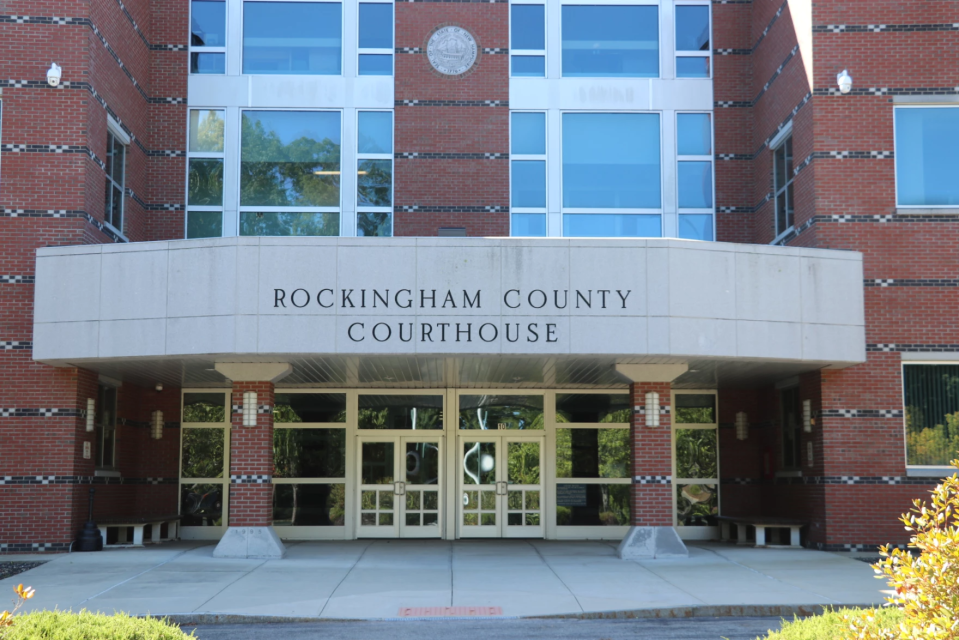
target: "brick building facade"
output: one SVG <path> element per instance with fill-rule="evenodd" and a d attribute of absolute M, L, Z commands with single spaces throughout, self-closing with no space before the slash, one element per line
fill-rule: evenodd
<path fill-rule="evenodd" d="M 808 522 L 803 544 L 837 551 L 907 541 L 897 516 L 936 482 L 947 460 L 908 457 L 903 367 L 959 363 L 959 341 L 949 310 L 957 293 L 957 200 L 905 204 L 897 184 L 896 114 L 912 108 L 959 109 L 959 15 L 953 0 L 833 2 L 785 0 L 661 0 L 656 7 L 658 72 L 597 85 L 586 73 L 563 75 L 575 56 L 557 19 L 572 2 L 413 0 L 391 4 L 393 28 L 390 51 L 364 54 L 362 2 L 324 3 L 341 7 L 340 74 L 316 72 L 315 51 L 303 71 L 244 72 L 262 45 L 264 64 L 277 64 L 275 34 L 245 34 L 241 0 L 92 0 L 4 0 L 0 4 L 0 341 L 0 552 L 66 551 L 86 517 L 88 486 L 96 486 L 96 516 L 181 512 L 187 503 L 181 442 L 187 393 L 228 392 L 226 472 L 206 485 L 231 496 L 221 526 L 270 526 L 278 517 L 273 451 L 275 394 L 284 393 L 283 380 L 231 380 L 216 369 L 218 362 L 294 362 L 288 348 L 245 358 L 250 350 L 193 344 L 182 358 L 104 346 L 104 330 L 120 331 L 168 280 L 139 280 L 127 301 L 104 315 L 69 315 L 68 262 L 40 276 L 38 248 L 114 244 L 175 241 L 170 247 L 208 246 L 210 236 L 242 237 L 290 204 L 246 201 L 246 112 L 314 110 L 340 114 L 335 171 L 317 163 L 314 173 L 340 192 L 340 202 L 298 209 L 296 214 L 335 222 L 336 236 L 364 236 L 358 216 L 368 207 L 394 238 L 443 236 L 502 237 L 522 235 L 516 215 L 541 216 L 545 248 L 567 235 L 581 209 L 565 202 L 562 118 L 573 112 L 660 113 L 660 207 L 633 206 L 629 214 L 656 216 L 657 234 L 626 234 L 765 246 L 765 251 L 816 249 L 861 253 L 865 344 L 845 345 L 863 358 L 782 355 L 772 334 L 760 336 L 750 357 L 716 348 L 690 358 L 649 348 L 626 350 L 616 364 L 688 364 L 688 371 L 670 381 L 588 374 L 572 363 L 564 375 L 530 374 L 519 359 L 510 375 L 472 381 L 474 388 L 545 389 L 547 405 L 569 388 L 630 394 L 631 474 L 617 476 L 630 491 L 629 526 L 681 526 L 692 538 L 712 535 L 715 512 L 796 517 Z M 310 370 L 309 356 L 325 353 L 305 345 L 297 355 L 291 389 L 343 390 L 351 444 L 344 445 L 345 537 L 363 535 L 357 461 L 363 433 L 355 433 L 355 389 L 403 389 L 405 362 L 345 357 Z M 677 514 L 684 493 L 677 476 L 674 391 L 712 393 L 719 470 L 693 487 L 719 494 L 704 511 L 703 536 Z M 674 113 L 707 113 L 712 130 L 709 164 L 708 207 L 686 207 L 677 199 Z M 535 153 L 511 160 L 511 112 L 544 112 L 544 206 L 511 207 L 521 180 L 510 162 L 539 162 Z M 544 6 L 543 78 L 511 73 L 511 9 Z M 467 72 L 449 76 L 432 67 L 426 54 L 432 35 L 445 25 L 465 28 L 476 42 L 476 58 Z M 707 53 L 680 50 L 674 21 L 678 7 L 708 7 Z M 563 529 L 556 515 L 578 490 L 563 492 L 551 434 L 540 459 L 557 486 L 543 490 L 553 501 L 542 513 L 548 537 Z M 361 113 L 392 113 L 391 148 L 369 153 L 355 143 Z M 69 333 L 70 356 L 45 347 L 33 323 L 58 322 L 58 313 L 77 323 L 99 321 L 95 333 Z M 219 148 L 190 150 L 191 111 L 222 113 Z M 205 155 L 219 173 L 219 198 L 196 204 L 189 162 Z M 222 42 L 197 40 L 196 4 L 225 6 Z M 443 389 L 444 402 L 465 405 L 448 373 L 431 379 L 423 363 L 418 389 Z M 771 291 L 765 304 L 829 320 L 829 310 L 796 306 L 789 291 Z M 243 391 L 256 390 L 264 407 L 253 428 L 242 428 Z M 364 78 L 362 55 L 392 55 L 390 75 Z M 82 298 L 131 285 L 104 261 L 102 280 Z M 386 198 L 363 178 L 374 162 L 391 164 Z M 662 400 L 660 431 L 647 430 L 645 396 L 654 389 Z M 359 262 L 386 262 L 378 237 L 349 241 L 368 252 Z M 706 77 L 682 79 L 680 60 L 706 60 Z M 812 275 L 821 300 L 843 298 L 845 290 Z M 216 233 L 194 233 L 186 216 L 207 213 Z M 702 237 L 685 236 L 683 215 L 706 221 Z M 121 207 L 110 208 L 111 180 L 121 168 Z M 49 87 L 44 74 L 52 61 L 63 69 L 60 86 Z M 776 152 L 789 144 L 789 170 L 777 177 Z M 840 93 L 836 76 L 846 69 L 853 78 L 852 91 Z M 449 518 L 442 536 L 457 537 L 465 520 Z M 727 333 L 703 331 L 699 344 L 722 343 Z M 748 438 L 736 438 L 737 413 L 748 416 Z M 116 389 L 115 416 L 103 405 L 104 389 Z M 559 429 L 558 408 L 546 408 L 549 434 Z M 59 295 L 34 297 L 42 276 Z M 223 65 L 221 73 L 190 73 L 199 64 Z M 150 431 L 155 411 L 162 411 L 162 438 Z M 515 278 L 538 267 L 515 262 Z M 460 377 L 475 352 L 462 351 Z M 108 447 L 116 447 L 112 464 L 101 464 Z M 456 259 L 446 259 L 451 279 L 458 273 Z M 447 435 L 447 453 L 459 446 Z"/>

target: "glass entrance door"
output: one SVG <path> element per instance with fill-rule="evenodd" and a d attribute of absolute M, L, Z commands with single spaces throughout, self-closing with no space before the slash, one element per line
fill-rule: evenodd
<path fill-rule="evenodd" d="M 358 537 L 441 537 L 441 515 L 442 439 L 438 437 L 405 436 L 359 438 L 359 466 L 361 471 L 358 530 Z"/>
<path fill-rule="evenodd" d="M 463 537 L 544 537 L 542 511 L 542 474 L 545 437 L 500 436 L 461 436 L 458 450 L 460 471 L 458 481 L 460 498 L 457 502 L 459 535 Z"/>

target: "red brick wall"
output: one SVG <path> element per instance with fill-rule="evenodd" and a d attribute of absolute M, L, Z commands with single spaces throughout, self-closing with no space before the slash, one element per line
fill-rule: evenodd
<path fill-rule="evenodd" d="M 632 459 L 634 482 L 632 486 L 632 524 L 638 526 L 673 526 L 673 486 L 669 480 L 672 476 L 671 400 L 669 383 L 635 383 L 630 386 L 633 407 L 642 407 L 647 413 L 650 409 L 646 405 L 646 392 L 655 392 L 659 393 L 660 417 L 660 427 L 646 427 L 646 414 L 634 411 L 631 435 L 633 446 Z"/>
<path fill-rule="evenodd" d="M 413 54 L 397 53 L 395 67 L 395 149 L 396 153 L 433 152 L 460 154 L 508 153 L 509 55 L 483 53 L 484 48 L 509 49 L 509 8 L 507 3 L 411 3 L 397 2 L 395 6 L 397 48 L 420 48 L 424 53 Z M 503 236 L 509 234 L 509 164 L 507 159 L 458 158 L 454 156 L 432 159 L 396 159 L 395 167 L 394 235 L 436 236 L 440 227 L 465 227 L 469 236 Z M 461 76 L 444 76 L 433 69 L 425 54 L 426 44 L 433 31 L 444 25 L 456 25 L 466 29 L 475 37 L 480 52 L 472 69 Z M 430 101 L 457 101 L 461 104 L 446 106 L 403 105 L 409 100 Z M 497 106 L 488 106 L 485 101 L 499 101 Z"/>
<path fill-rule="evenodd" d="M 241 410 L 232 414 L 231 448 L 230 457 L 231 475 L 230 498 L 230 526 L 268 526 L 272 525 L 273 425 L 274 385 L 269 382 L 235 382 L 233 386 L 232 403 L 234 407 L 239 406 Z M 269 410 L 258 414 L 256 427 L 244 427 L 242 411 L 244 393 L 250 391 L 257 392 L 257 404 L 268 406 Z M 260 476 L 255 479 L 248 476 Z"/>

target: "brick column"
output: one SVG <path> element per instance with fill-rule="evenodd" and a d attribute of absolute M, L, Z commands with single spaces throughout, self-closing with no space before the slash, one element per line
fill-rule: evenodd
<path fill-rule="evenodd" d="M 272 525 L 273 476 L 273 424 L 274 386 L 272 382 L 233 382 L 232 398 L 229 523 L 230 527 L 263 527 Z M 257 407 L 256 426 L 243 426 L 243 410 L 244 394 L 251 391 L 257 394 Z"/>
<path fill-rule="evenodd" d="M 631 395 L 634 409 L 631 433 L 633 474 L 634 480 L 631 494 L 632 526 L 673 526 L 671 440 L 671 384 L 638 382 L 631 385 Z M 649 391 L 659 393 L 659 427 L 646 427 L 646 395 Z"/>
<path fill-rule="evenodd" d="M 618 366 L 617 371 L 631 379 L 630 393 L 634 408 L 631 429 L 633 480 L 631 487 L 631 527 L 617 550 L 622 559 L 646 559 L 689 555 L 673 526 L 672 490 L 671 419 L 671 381 L 685 370 L 685 365 L 654 365 Z M 646 407 L 646 395 L 649 391 L 659 394 L 658 406 Z M 647 426 L 647 415 L 655 411 L 659 419 L 659 426 Z"/>
<path fill-rule="evenodd" d="M 273 425 L 274 383 L 292 372 L 292 366 L 286 363 L 216 363 L 216 370 L 232 382 L 229 527 L 213 552 L 214 557 L 249 558 L 283 558 L 286 549 L 272 527 L 273 477 Z M 248 392 L 256 392 L 256 422 L 254 426 L 243 426 L 244 394 Z"/>

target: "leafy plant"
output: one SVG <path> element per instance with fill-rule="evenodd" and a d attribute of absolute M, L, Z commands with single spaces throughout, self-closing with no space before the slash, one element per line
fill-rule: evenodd
<path fill-rule="evenodd" d="M 6 640 L 183 640 L 194 637 L 193 634 L 188 635 L 172 624 L 157 618 L 136 618 L 124 614 L 106 615 L 84 611 L 77 613 L 61 611 L 38 611 L 18 616 L 14 625 L 6 629 L 6 635 L 0 629 L 0 637 Z"/>
<path fill-rule="evenodd" d="M 827 611 L 820 615 L 803 618 L 796 617 L 791 621 L 785 621 L 779 631 L 773 632 L 766 636 L 764 640 L 823 640 L 842 637 L 849 629 L 848 617 L 853 616 L 860 616 L 871 619 L 871 623 L 874 629 L 890 628 L 896 625 L 901 617 L 901 612 L 895 608 L 884 608 L 880 609 L 843 609 Z"/>
<path fill-rule="evenodd" d="M 849 630 L 844 637 L 851 640 L 959 640 L 959 476 L 953 474 L 937 486 L 931 493 L 931 502 L 927 504 L 917 499 L 912 510 L 901 517 L 907 531 L 913 532 L 909 546 L 917 550 L 917 554 L 885 546 L 880 549 L 882 559 L 874 566 L 879 577 L 888 577 L 890 586 L 895 589 L 895 595 L 887 599 L 893 607 L 901 610 L 902 616 L 899 624 L 888 628 L 875 625 L 876 612 L 870 611 L 861 612 L 856 616 L 848 616 Z M 952 460 L 951 465 L 959 470 L 959 460 Z"/>
<path fill-rule="evenodd" d="M 22 583 L 13 589 L 17 596 L 13 610 L 0 612 L 0 638 L 7 638 L 7 631 L 13 624 L 16 613 L 25 603 L 35 595 L 35 590 L 31 587 L 24 588 Z"/>

